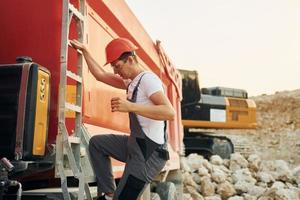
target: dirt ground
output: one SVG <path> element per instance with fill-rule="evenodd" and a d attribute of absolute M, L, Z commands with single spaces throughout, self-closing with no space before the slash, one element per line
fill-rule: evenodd
<path fill-rule="evenodd" d="M 225 132 L 229 134 L 238 135 L 241 140 L 245 140 L 251 148 L 252 152 L 260 155 L 263 160 L 285 160 L 292 166 L 300 165 L 300 88 L 299 90 L 278 92 L 272 95 L 262 95 L 253 97 L 249 97 L 255 100 L 257 107 L 257 128 L 254 130 L 218 130 L 218 132 Z"/>

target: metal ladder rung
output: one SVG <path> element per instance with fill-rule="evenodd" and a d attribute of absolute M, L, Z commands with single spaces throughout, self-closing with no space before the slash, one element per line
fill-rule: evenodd
<path fill-rule="evenodd" d="M 64 172 L 66 177 L 70 176 L 74 176 L 74 174 L 72 170 L 70 169 L 64 169 Z"/>
<path fill-rule="evenodd" d="M 66 101 L 65 105 L 65 109 L 66 108 L 69 110 L 74 111 L 80 113 L 81 113 L 81 109 L 82 111 L 81 107 L 74 104 L 68 103 Z"/>
<path fill-rule="evenodd" d="M 69 136 L 68 139 L 69 143 L 76 144 L 80 144 L 81 143 L 81 139 L 79 137 L 73 136 Z"/>
<path fill-rule="evenodd" d="M 80 83 L 82 83 L 82 77 L 68 70 L 67 69 L 66 75 L 70 78 L 71 78 L 76 81 Z"/>
<path fill-rule="evenodd" d="M 84 16 L 80 13 L 82 12 L 79 12 L 77 8 L 75 8 L 70 2 L 69 5 L 69 9 L 79 20 L 84 21 Z"/>

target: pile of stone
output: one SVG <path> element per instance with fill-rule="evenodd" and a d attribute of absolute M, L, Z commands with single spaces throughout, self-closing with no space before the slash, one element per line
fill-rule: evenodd
<path fill-rule="evenodd" d="M 253 97 L 257 106 L 257 119 L 258 129 L 270 130 L 268 132 L 278 132 L 282 130 L 294 130 L 300 128 L 300 90 L 296 90 L 292 91 L 278 92 L 273 95 L 264 95 Z"/>
<path fill-rule="evenodd" d="M 212 156 L 209 161 L 205 159 L 201 156 L 196 154 L 190 154 L 189 156 L 182 159 L 182 163 L 184 190 L 184 200 L 252 200 L 274 200 L 300 200 L 300 166 L 290 169 L 287 163 L 282 160 L 267 161 L 259 159 L 261 158 L 254 154 L 249 156 L 247 159 L 237 152 L 231 155 L 230 160 L 226 159 L 223 159 L 216 155 Z"/>

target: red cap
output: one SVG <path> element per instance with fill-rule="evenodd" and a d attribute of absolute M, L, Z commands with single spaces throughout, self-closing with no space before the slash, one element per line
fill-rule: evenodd
<path fill-rule="evenodd" d="M 134 51 L 138 49 L 138 47 L 134 45 L 131 41 L 126 38 L 118 38 L 114 39 L 107 45 L 105 49 L 106 55 L 106 61 L 105 65 L 106 65 L 117 60 L 122 54 L 126 52 L 130 52 Z"/>

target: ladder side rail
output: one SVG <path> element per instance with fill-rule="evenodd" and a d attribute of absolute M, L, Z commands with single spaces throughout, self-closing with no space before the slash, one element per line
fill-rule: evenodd
<path fill-rule="evenodd" d="M 67 71 L 67 62 L 68 56 L 67 58 L 68 52 L 68 44 L 67 44 L 69 32 L 69 20 L 70 22 L 69 15 L 69 11 L 68 13 L 69 8 L 69 4 L 68 0 L 63 0 L 63 6 L 62 25 L 61 44 L 60 65 L 61 65 L 60 70 L 60 74 L 59 95 L 59 110 L 58 108 L 59 114 L 59 123 L 65 123 L 65 112 L 66 90 L 67 78 L 65 75 Z"/>
<path fill-rule="evenodd" d="M 63 165 L 64 157 L 63 148 L 64 150 L 63 143 L 63 131 L 61 128 L 61 124 L 64 125 L 65 121 L 65 92 L 66 78 L 64 75 L 67 68 L 67 53 L 68 47 L 65 41 L 69 40 L 68 39 L 69 30 L 68 27 L 69 23 L 68 1 L 64 0 L 63 0 L 62 4 L 62 32 L 61 36 L 60 69 L 60 79 L 59 88 L 58 111 L 58 134 L 56 138 L 56 150 L 55 171 L 55 175 L 59 175 L 62 183 L 61 186 L 64 193 L 67 192 L 67 183 L 63 182 L 65 180 L 64 175 L 64 171 Z M 65 198 L 63 199 L 69 199 L 67 198 L 63 197 Z"/>
<path fill-rule="evenodd" d="M 84 17 L 80 18 L 79 16 L 79 18 L 75 18 L 76 22 L 77 40 L 80 42 L 84 43 Z M 75 115 L 75 136 L 81 138 L 81 132 L 82 116 L 82 112 L 76 112 Z M 82 86 L 82 82 L 76 82 L 76 105 L 81 108 L 82 108 L 82 95 L 83 91 Z M 82 77 L 83 63 L 83 54 L 82 54 L 77 51 L 76 50 L 77 56 L 77 76 Z M 82 172 L 80 149 L 82 145 L 76 145 L 74 151 L 76 161 L 77 165 L 80 169 Z M 79 9 L 82 9 L 83 12 L 79 12 L 81 11 L 76 9 L 75 13 L 76 12 L 81 14 L 81 16 L 85 16 L 84 10 L 85 4 L 84 5 L 85 0 L 79 0 Z M 81 185 L 80 189 L 83 189 L 84 189 L 84 185 Z M 82 182 L 85 179 L 81 179 Z M 83 190 L 80 190 L 79 194 L 80 192 Z"/>

